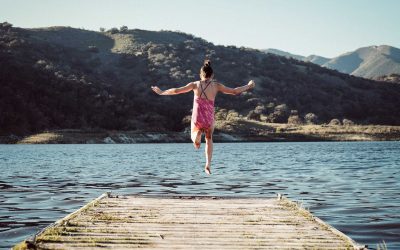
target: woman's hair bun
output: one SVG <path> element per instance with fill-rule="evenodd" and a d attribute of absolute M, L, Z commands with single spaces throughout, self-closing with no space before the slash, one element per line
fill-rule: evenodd
<path fill-rule="evenodd" d="M 209 78 L 212 77 L 213 73 L 213 70 L 211 66 L 211 61 L 209 59 L 205 59 L 207 60 L 204 60 L 203 66 L 201 67 L 200 72 L 200 76 L 205 78 Z"/>

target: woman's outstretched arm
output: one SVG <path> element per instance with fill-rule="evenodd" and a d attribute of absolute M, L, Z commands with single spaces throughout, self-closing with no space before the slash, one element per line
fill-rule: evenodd
<path fill-rule="evenodd" d="M 188 84 L 182 87 L 178 88 L 173 88 L 162 91 L 159 87 L 155 86 L 151 86 L 152 90 L 156 93 L 160 95 L 175 95 L 185 93 L 190 91 L 194 89 L 195 85 L 195 83 L 188 83 Z"/>
<path fill-rule="evenodd" d="M 254 88 L 255 84 L 255 83 L 252 79 L 248 84 L 240 87 L 235 88 L 231 88 L 227 87 L 220 83 L 218 83 L 218 91 L 219 91 L 225 94 L 237 95 L 250 89 Z"/>

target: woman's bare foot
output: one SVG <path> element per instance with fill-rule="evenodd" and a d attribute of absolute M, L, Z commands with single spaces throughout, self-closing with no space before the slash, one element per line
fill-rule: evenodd
<path fill-rule="evenodd" d="M 195 148 L 195 149 L 199 149 L 201 144 L 199 143 L 201 142 L 194 142 L 193 144 Z"/>
<path fill-rule="evenodd" d="M 205 170 L 206 174 L 211 175 L 211 172 L 210 167 L 207 163 L 205 166 Z"/>

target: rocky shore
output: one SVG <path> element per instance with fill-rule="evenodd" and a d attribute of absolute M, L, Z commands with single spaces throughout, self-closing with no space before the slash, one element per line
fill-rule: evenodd
<path fill-rule="evenodd" d="M 235 124 L 235 129 L 227 129 L 221 130 L 217 126 L 214 135 L 214 142 L 258 142 L 311 141 L 369 141 L 400 140 L 400 126 L 361 125 L 343 126 L 317 125 L 299 125 L 277 124 L 259 124 L 255 121 L 250 124 L 246 124 L 246 129 L 240 129 L 241 125 Z M 190 138 L 189 131 L 179 132 L 162 132 L 140 131 L 91 130 L 69 129 L 64 129 L 62 130 L 52 130 L 26 136 L 6 135 L 0 136 L 0 143 L 5 144 L 89 144 L 138 143 L 190 143 Z"/>

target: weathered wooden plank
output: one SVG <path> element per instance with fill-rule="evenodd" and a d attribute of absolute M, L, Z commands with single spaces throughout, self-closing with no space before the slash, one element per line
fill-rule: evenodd
<path fill-rule="evenodd" d="M 100 247 L 111 247 L 117 249 L 136 248 L 161 249 L 165 248 L 172 249 L 260 249 L 264 248 L 273 249 L 362 249 L 353 240 L 301 208 L 297 204 L 286 199 L 256 198 L 187 197 L 176 197 L 114 196 L 108 194 L 101 196 L 80 209 L 46 228 L 27 241 L 24 246 L 30 246 L 39 249 L 94 249 Z"/>

